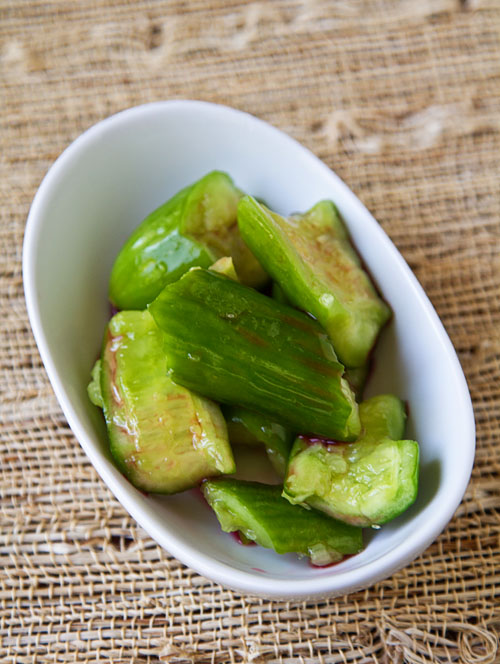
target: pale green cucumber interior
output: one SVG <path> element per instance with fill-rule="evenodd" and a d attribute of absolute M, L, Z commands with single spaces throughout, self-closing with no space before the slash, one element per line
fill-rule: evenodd
<path fill-rule="evenodd" d="M 195 485 L 206 477 L 234 471 L 234 462 L 228 441 L 224 419 L 217 405 L 173 383 L 166 373 L 166 358 L 163 351 L 161 333 L 148 312 L 129 311 L 116 314 L 108 325 L 103 352 L 101 371 L 101 389 L 112 454 L 122 470 L 136 487 L 152 492 L 173 493 Z"/>
<path fill-rule="evenodd" d="M 205 483 L 203 488 L 204 494 L 208 502 L 216 514 L 222 529 L 225 532 L 231 532 L 240 531 L 247 538 L 266 548 L 273 548 L 273 543 L 267 532 L 254 516 L 251 510 L 234 494 L 217 487 L 216 483 Z"/>
<path fill-rule="evenodd" d="M 309 445 L 294 457 L 290 465 L 285 487 L 286 497 L 294 503 L 307 503 L 351 524 L 362 526 L 382 524 L 395 517 L 410 505 L 416 495 L 416 473 L 418 466 L 418 444 L 413 441 L 395 441 L 387 438 L 375 443 L 363 442 L 328 446 L 320 444 Z"/>
<path fill-rule="evenodd" d="M 228 256 L 232 257 L 236 271 L 243 284 L 258 288 L 267 281 L 268 277 L 241 237 L 237 223 L 237 206 L 243 194 L 233 183 L 230 177 L 223 172 L 213 171 L 197 182 L 190 193 L 184 212 L 181 232 L 186 235 L 195 239 L 210 249 L 217 258 Z"/>
<path fill-rule="evenodd" d="M 419 450 L 416 441 L 399 440 L 404 434 L 406 415 L 403 402 L 392 394 L 377 395 L 361 403 L 359 410 L 363 431 L 355 443 L 337 444 L 308 443 L 306 439 L 297 439 L 292 449 L 283 495 L 292 503 L 306 503 L 348 523 L 361 526 L 376 525 L 389 521 L 407 508 L 415 499 L 417 490 Z"/>

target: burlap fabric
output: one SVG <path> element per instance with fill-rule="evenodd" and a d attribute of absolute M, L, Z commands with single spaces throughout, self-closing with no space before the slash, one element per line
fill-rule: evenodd
<path fill-rule="evenodd" d="M 0 346 L 1 449 L 0 648 L 1 662 L 135 662 L 239 662 L 334 663 L 430 662 L 491 663 L 498 661 L 497 639 L 500 623 L 500 274 L 499 270 L 500 208 L 500 3 L 496 0 L 286 0 L 262 2 L 146 1 L 0 1 L 1 143 L 0 213 L 1 217 Z M 478 429 L 477 457 L 467 495 L 444 534 L 410 566 L 369 590 L 335 600 L 294 604 L 253 599 L 226 591 L 184 567 L 162 550 L 132 521 L 98 477 L 65 422 L 45 374 L 27 320 L 22 287 L 21 258 L 24 224 L 31 200 L 45 172 L 64 147 L 88 126 L 116 111 L 145 101 L 190 97 L 224 103 L 254 113 L 302 141 L 338 173 L 364 201 L 396 243 L 428 293 L 454 342 L 470 385 Z"/>

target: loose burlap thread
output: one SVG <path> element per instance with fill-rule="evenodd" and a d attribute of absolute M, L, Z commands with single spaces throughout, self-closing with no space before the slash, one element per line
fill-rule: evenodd
<path fill-rule="evenodd" d="M 497 662 L 500 619 L 500 273 L 499 269 L 500 205 L 500 6 L 496 0 L 392 0 L 233 2 L 216 1 L 5 1 L 0 2 L 1 149 L 0 208 L 0 366 L 1 433 L 0 650 L 2 663 L 82 662 L 305 663 L 438 663 L 490 664 Z M 45 374 L 27 320 L 22 287 L 21 258 L 25 218 L 39 182 L 54 159 L 82 130 L 113 112 L 144 102 L 174 98 L 195 98 L 223 103 L 252 112 L 294 136 L 332 167 L 365 202 L 399 248 L 431 298 L 456 347 L 472 392 L 477 426 L 477 452 L 470 487 L 452 522 L 428 550 L 403 570 L 368 590 L 336 599 L 302 603 L 280 603 L 243 596 L 220 588 L 182 565 L 157 546 L 124 511 L 100 480 L 65 422 Z"/>

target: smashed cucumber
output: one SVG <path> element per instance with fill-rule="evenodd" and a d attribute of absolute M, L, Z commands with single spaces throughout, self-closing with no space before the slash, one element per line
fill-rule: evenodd
<path fill-rule="evenodd" d="M 196 486 L 202 479 L 235 471 L 234 459 L 228 440 L 225 422 L 218 405 L 174 383 L 168 376 L 166 370 L 167 359 L 162 348 L 162 334 L 148 312 L 127 311 L 116 314 L 107 325 L 100 363 L 95 366 L 89 391 L 92 401 L 103 408 L 108 431 L 111 451 L 118 466 L 136 488 L 149 492 L 170 494 Z"/>
<path fill-rule="evenodd" d="M 264 445 L 268 457 L 279 476 L 284 478 L 288 457 L 294 437 L 289 429 L 268 416 L 237 406 L 225 406 L 223 412 L 228 430 L 229 440 L 232 445 L 260 446 Z M 209 269 L 229 277 L 235 281 L 239 281 L 232 259 L 228 256 L 220 259 L 213 265 Z"/>
<path fill-rule="evenodd" d="M 238 282 L 240 281 L 235 268 L 234 263 L 232 258 L 227 256 L 219 259 L 212 265 L 208 268 L 212 271 L 217 273 L 222 274 L 231 279 Z"/>
<path fill-rule="evenodd" d="M 149 215 L 130 236 L 120 251 L 112 268 L 109 290 L 110 301 L 119 309 L 144 309 L 159 293 L 166 284 L 176 281 L 180 276 L 193 266 L 209 267 L 216 259 L 228 255 L 232 256 L 242 282 L 254 287 L 261 287 L 267 280 L 267 276 L 242 239 L 238 229 L 236 218 L 237 204 L 243 194 L 233 183 L 230 177 L 223 172 L 213 171 L 193 184 L 183 189 Z"/>
<path fill-rule="evenodd" d="M 370 352 L 391 313 L 363 268 L 334 203 L 323 200 L 307 212 L 284 218 L 238 189 L 227 174 L 215 170 L 177 194 L 148 216 L 125 243 L 113 266 L 109 291 L 112 304 L 123 311 L 112 318 L 106 330 L 101 359 L 96 363 L 88 390 L 91 401 L 104 410 L 112 454 L 117 465 L 137 488 L 154 493 L 175 493 L 203 483 L 203 491 L 225 531 L 239 531 L 242 541 L 254 541 L 279 553 L 293 552 L 308 556 L 315 565 L 325 565 L 362 550 L 361 527 L 382 525 L 405 510 L 417 496 L 419 453 L 417 442 L 404 439 L 405 414 L 402 402 L 392 395 L 382 395 L 359 404 L 370 365 Z M 236 471 L 230 443 L 264 446 L 278 474 L 285 480 L 281 487 L 219 477 Z M 271 277 L 268 297 L 254 290 L 264 287 Z"/>
<path fill-rule="evenodd" d="M 292 431 L 268 416 L 236 406 L 225 406 L 222 411 L 226 420 L 228 431 L 229 440 L 231 444 L 240 444 L 254 446 L 264 446 L 268 457 L 278 475 L 284 477 L 289 454 L 294 438 Z"/>
<path fill-rule="evenodd" d="M 382 327 L 390 316 L 390 310 L 378 295 L 368 275 L 363 269 L 359 258 L 351 244 L 345 227 L 332 201 L 321 201 L 304 214 L 298 214 L 285 218 L 273 212 L 250 196 L 245 196 L 238 204 L 238 222 L 242 237 L 273 280 L 277 282 L 290 302 L 299 308 L 312 314 L 322 325 L 330 337 L 341 362 L 347 367 L 359 367 L 364 365 Z"/>
<path fill-rule="evenodd" d="M 337 360 L 330 342 L 319 324 L 308 316 L 217 273 L 197 268 L 191 270 L 175 283 L 167 286 L 148 308 L 163 333 L 169 376 L 177 383 L 222 403 L 239 406 L 266 414 L 296 431 L 332 437 L 341 440 L 355 440 L 360 432 L 358 407 L 348 383 L 342 378 L 343 367 Z"/>
<path fill-rule="evenodd" d="M 207 501 L 214 510 L 224 532 L 240 531 L 245 538 L 280 554 L 291 553 L 308 556 L 314 565 L 325 565 L 342 560 L 345 555 L 360 552 L 363 547 L 361 529 L 339 522 L 319 512 L 292 505 L 281 497 L 281 487 L 230 479 L 223 478 L 204 482 L 202 486 L 203 493 Z"/>
<path fill-rule="evenodd" d="M 362 396 L 365 384 L 370 371 L 370 361 L 368 361 L 360 367 L 345 367 L 344 377 L 347 381 L 356 395 L 358 401 Z M 271 289 L 271 297 L 277 301 L 292 306 L 292 304 L 287 297 L 281 287 L 277 282 L 273 282 Z"/>
<path fill-rule="evenodd" d="M 399 515 L 413 503 L 417 494 L 419 462 L 419 445 L 413 440 L 402 440 L 406 419 L 404 406 L 398 398 L 392 395 L 379 395 L 360 404 L 360 415 L 363 431 L 357 442 L 348 444 L 341 444 L 303 437 L 297 437 L 290 454 L 283 494 L 292 504 L 306 504 L 347 523 L 358 526 L 377 526 L 387 522 Z"/>

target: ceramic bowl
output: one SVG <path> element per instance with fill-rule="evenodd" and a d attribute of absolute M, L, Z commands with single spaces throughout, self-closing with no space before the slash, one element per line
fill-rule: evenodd
<path fill-rule="evenodd" d="M 385 232 L 347 186 L 308 150 L 278 130 L 248 114 L 225 107 L 196 101 L 168 101 L 131 108 L 96 124 L 74 141 L 50 168 L 33 201 L 26 228 L 23 259 L 25 291 L 29 317 L 45 368 L 69 425 L 105 483 L 137 522 L 163 547 L 189 567 L 223 585 L 247 593 L 282 599 L 333 596 L 364 588 L 394 573 L 424 551 L 444 528 L 461 501 L 470 476 L 474 452 L 474 419 L 466 382 L 450 340 L 422 288 Z M 407 437 L 418 440 L 421 447 L 421 470 L 418 500 L 407 512 L 379 530 L 368 532 L 365 551 L 331 568 L 317 569 L 293 555 L 279 555 L 259 547 L 243 547 L 221 531 L 215 517 L 194 491 L 169 497 L 146 496 L 133 489 L 111 462 L 102 415 L 88 400 L 86 389 L 109 314 L 107 287 L 112 263 L 126 237 L 146 215 L 180 189 L 215 168 L 229 172 L 240 188 L 261 198 L 281 214 L 305 210 L 321 199 L 330 198 L 336 203 L 365 262 L 395 314 L 392 324 L 385 330 L 376 351 L 376 368 L 370 382 L 369 394 L 390 390 L 410 403 L 410 416 Z"/>

